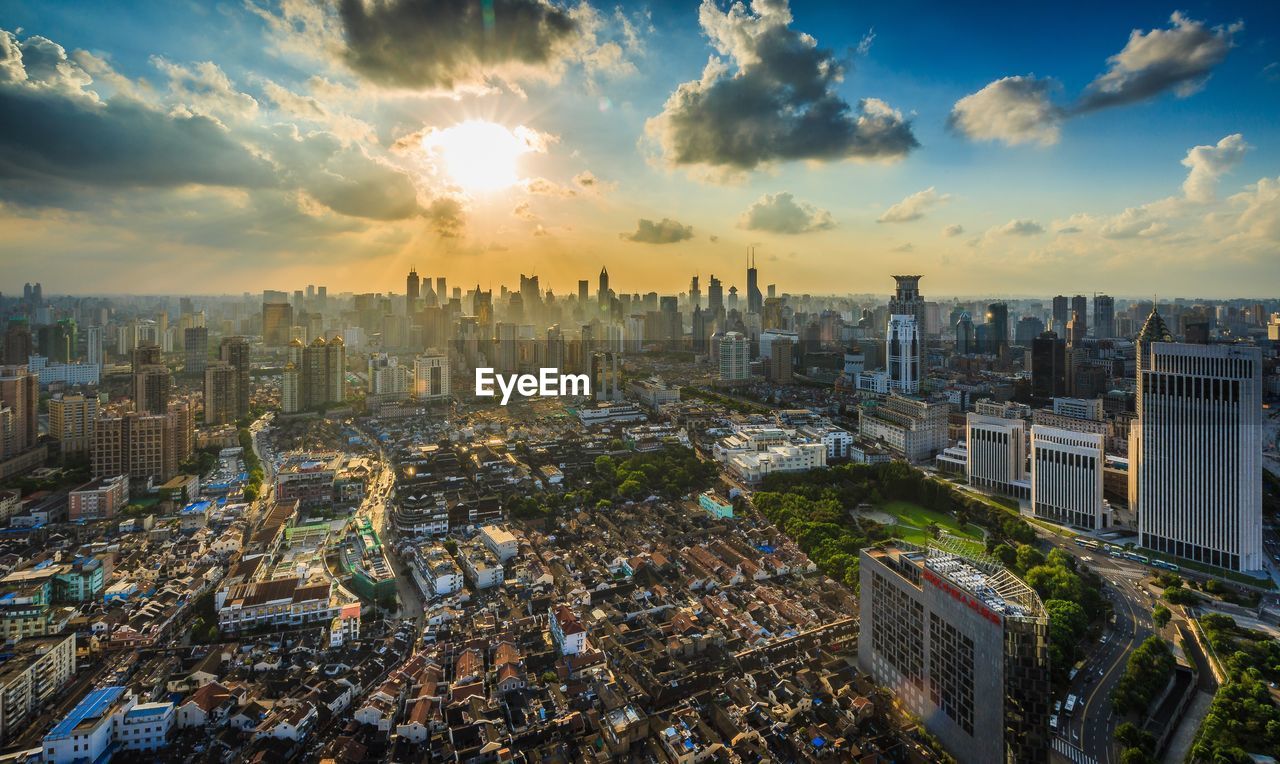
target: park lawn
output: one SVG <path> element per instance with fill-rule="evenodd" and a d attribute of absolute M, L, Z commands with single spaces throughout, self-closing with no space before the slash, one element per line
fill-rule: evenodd
<path fill-rule="evenodd" d="M 972 523 L 961 526 L 954 517 L 944 513 L 928 509 L 914 503 L 905 501 L 892 501 L 879 506 L 879 510 L 896 518 L 898 527 L 912 528 L 920 532 L 924 537 L 928 537 L 927 527 L 932 523 L 954 535 L 982 541 L 984 537 L 980 528 Z M 911 541 L 913 540 L 903 535 L 904 540 Z"/>

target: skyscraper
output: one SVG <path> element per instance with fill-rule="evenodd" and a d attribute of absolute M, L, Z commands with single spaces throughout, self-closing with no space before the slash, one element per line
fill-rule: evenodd
<path fill-rule="evenodd" d="M 104 327 L 96 325 L 94 326 L 89 326 L 86 331 L 86 359 L 89 364 L 100 366 L 104 363 Z"/>
<path fill-rule="evenodd" d="M 1137 421 L 1130 429 L 1130 504 L 1138 516 L 1140 544 L 1149 549 L 1232 571 L 1262 570 L 1262 489 L 1261 349 L 1255 346 L 1178 344 L 1171 342 L 1171 335 L 1161 316 L 1153 309 L 1137 341 Z"/>
<path fill-rule="evenodd" d="M 974 324 L 969 313 L 966 311 L 961 313 L 955 325 L 955 353 L 961 355 L 973 354 L 977 352 Z"/>
<path fill-rule="evenodd" d="M 748 380 L 748 367 L 749 357 L 748 342 L 746 336 L 739 332 L 730 331 L 722 334 L 717 343 L 713 340 L 713 344 L 717 344 L 718 374 L 720 380 L 727 383 L 734 383 Z"/>
<path fill-rule="evenodd" d="M 189 375 L 203 375 L 208 359 L 208 330 L 204 327 L 190 327 L 183 330 L 184 357 L 185 361 L 184 366 L 185 373 Z"/>
<path fill-rule="evenodd" d="M 264 301 L 262 309 L 263 343 L 269 347 L 283 347 L 287 345 L 290 339 L 290 328 L 293 324 L 293 306 L 284 301 L 270 302 Z"/>
<path fill-rule="evenodd" d="M 710 314 L 712 323 L 722 320 L 725 309 L 723 288 L 721 281 L 712 274 L 709 277 L 707 293 L 707 309 Z"/>
<path fill-rule="evenodd" d="M 1100 434 L 1074 431 L 1034 424 L 1031 430 L 1030 460 L 1031 503 L 1035 516 L 1059 523 L 1094 530 L 1103 529 L 1103 458 L 1104 436 Z"/>
<path fill-rule="evenodd" d="M 4 364 L 9 365 L 24 365 L 28 363 L 30 356 L 34 354 L 34 341 L 27 320 L 23 318 L 11 318 L 6 329 L 4 348 Z"/>
<path fill-rule="evenodd" d="M 1078 323 L 1078 327 L 1081 337 L 1086 336 L 1089 323 L 1088 318 L 1088 298 L 1084 295 L 1075 295 L 1071 300 L 1071 310 L 1076 316 Z M 1068 340 L 1070 344 L 1070 338 Z"/>
<path fill-rule="evenodd" d="M 1036 592 L 1005 569 L 944 552 L 898 542 L 888 547 L 863 549 L 860 555 L 860 626 L 857 661 L 876 683 L 889 686 L 902 704 L 923 721 L 925 726 L 961 764 L 988 764 L 992 762 L 1041 762 L 1049 760 L 1050 681 L 1048 616 Z"/>
<path fill-rule="evenodd" d="M 448 358 L 442 354 L 429 353 L 416 357 L 414 364 L 414 396 L 419 400 L 440 400 L 448 398 L 450 394 L 449 363 Z"/>
<path fill-rule="evenodd" d="M 701 306 L 701 292 L 699 284 L 699 277 L 695 274 L 691 279 L 689 295 L 689 299 L 690 311 Z"/>
<path fill-rule="evenodd" d="M 58 443 L 61 456 L 88 454 L 92 445 L 95 425 L 98 414 L 98 400 L 96 396 L 79 394 L 57 394 L 48 400 L 49 422 L 49 433 Z"/>
<path fill-rule="evenodd" d="M 235 373 L 235 399 L 233 411 L 233 420 L 239 420 L 249 416 L 251 399 L 250 353 L 249 338 L 241 336 L 223 337 L 220 343 L 219 352 L 220 359 L 231 366 Z"/>
<path fill-rule="evenodd" d="M 1094 337 L 1104 339 L 1116 337 L 1115 325 L 1114 298 L 1107 295 L 1094 295 Z"/>
<path fill-rule="evenodd" d="M 415 267 L 412 266 L 406 281 L 406 312 L 410 315 L 414 313 L 418 301 L 420 297 L 420 279 Z"/>
<path fill-rule="evenodd" d="M 890 299 L 888 309 L 889 315 L 910 315 L 915 317 L 918 327 L 923 330 L 925 319 L 926 303 L 919 291 L 918 282 L 924 276 L 918 275 L 893 275 L 896 282 L 895 294 Z"/>
<path fill-rule="evenodd" d="M 1068 297 L 1064 295 L 1058 295 L 1053 298 L 1052 305 L 1052 319 L 1053 323 L 1052 330 L 1058 333 L 1060 337 L 1065 336 L 1066 325 L 1070 317 L 1070 302 Z"/>
<path fill-rule="evenodd" d="M 26 364 L 0 366 L 0 462 L 36 446 L 38 433 L 39 376 L 30 372 Z"/>
<path fill-rule="evenodd" d="M 758 272 L 755 263 L 755 254 L 753 249 L 751 253 L 751 261 L 746 273 L 747 305 L 747 312 L 753 314 L 760 314 L 763 304 L 763 296 L 758 284 Z"/>
<path fill-rule="evenodd" d="M 236 422 L 236 400 L 238 387 L 235 369 L 226 361 L 218 360 L 207 364 L 204 373 L 204 420 L 207 425 L 220 425 Z"/>
<path fill-rule="evenodd" d="M 1007 350 L 1009 342 L 1008 307 L 1005 302 L 989 303 L 984 321 L 990 326 L 988 337 L 989 346 L 983 350 L 992 355 L 1000 356 Z"/>
<path fill-rule="evenodd" d="M 1053 331 L 1046 331 L 1032 341 L 1032 393 L 1039 403 L 1047 403 L 1050 399 L 1066 395 L 1068 386 L 1067 379 L 1066 343 Z"/>
<path fill-rule="evenodd" d="M 904 394 L 915 394 L 919 392 L 922 373 L 922 352 L 919 325 L 914 315 L 895 314 L 890 316 L 886 334 L 886 357 L 888 361 L 889 381 L 890 389 Z"/>
<path fill-rule="evenodd" d="M 585 279 L 578 280 L 578 300 L 579 306 L 585 306 L 589 299 L 589 281 Z"/>
<path fill-rule="evenodd" d="M 610 300 L 610 295 L 609 278 L 607 268 L 603 266 L 598 278 L 598 285 L 597 298 L 598 308 L 600 312 L 605 312 L 608 308 Z"/>
<path fill-rule="evenodd" d="M 144 365 L 133 374 L 133 390 L 135 411 L 142 414 L 163 414 L 167 411 L 172 385 L 172 378 L 169 369 L 162 365 Z"/>

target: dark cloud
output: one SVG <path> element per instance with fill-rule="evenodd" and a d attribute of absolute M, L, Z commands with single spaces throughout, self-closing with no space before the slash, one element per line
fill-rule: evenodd
<path fill-rule="evenodd" d="M 372 81 L 385 86 L 417 88 L 452 88 L 456 85 L 481 82 L 493 74 L 508 74 L 553 67 L 567 55 L 581 34 L 580 26 L 569 12 L 542 0 L 494 0 L 490 4 L 469 0 L 387 0 L 375 4 L 357 0 L 341 0 L 339 10 L 346 42 L 345 59 L 353 70 Z"/>
<path fill-rule="evenodd" d="M 459 200 L 453 197 L 441 196 L 433 200 L 426 208 L 425 215 L 433 231 L 445 238 L 456 238 L 461 235 L 465 226 L 465 214 L 463 206 Z"/>
<path fill-rule="evenodd" d="M 639 219 L 636 232 L 618 234 L 622 239 L 638 243 L 655 244 L 665 244 L 674 243 L 690 239 L 694 234 L 693 227 L 668 218 L 664 218 L 660 221 L 656 222 L 646 219 Z"/>
<path fill-rule="evenodd" d="M 699 80 L 682 83 L 668 99 L 662 113 L 648 121 L 646 129 L 673 165 L 704 165 L 732 170 L 750 170 L 762 164 L 788 160 L 889 159 L 903 156 L 919 145 L 907 120 L 880 99 L 865 98 L 854 108 L 835 92 L 843 77 L 845 66 L 811 37 L 790 27 L 791 15 L 786 0 L 754 2 L 750 11 L 738 3 L 722 13 L 713 0 L 704 0 L 700 9 L 700 24 L 723 58 L 713 58 Z M 737 68 L 732 74 L 727 59 Z"/>
<path fill-rule="evenodd" d="M 1171 89 L 1180 97 L 1188 96 L 1201 88 L 1213 69 L 1224 61 L 1233 43 L 1232 36 L 1244 27 L 1241 23 L 1210 28 L 1205 23 L 1188 18 L 1180 12 L 1173 12 L 1169 28 L 1148 31 L 1133 30 L 1127 43 L 1121 51 L 1108 59 L 1109 69 L 1089 84 L 1074 111 L 1083 112 L 1142 101 Z"/>
<path fill-rule="evenodd" d="M 832 229 L 836 224 L 828 211 L 820 209 L 809 203 L 796 200 L 790 192 L 781 192 L 776 194 L 766 194 L 752 204 L 742 216 L 738 225 L 744 229 L 784 234 L 799 234 Z"/>
<path fill-rule="evenodd" d="M 1033 220 L 1019 219 L 1015 219 L 1010 221 L 996 230 L 1005 235 L 1031 236 L 1040 234 L 1044 232 L 1043 226 Z"/>

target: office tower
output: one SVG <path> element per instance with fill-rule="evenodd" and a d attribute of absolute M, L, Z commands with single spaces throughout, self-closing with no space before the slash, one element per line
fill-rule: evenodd
<path fill-rule="evenodd" d="M 701 293 L 699 283 L 699 277 L 695 274 L 691 279 L 689 298 L 689 303 L 691 311 L 700 307 L 701 303 Z"/>
<path fill-rule="evenodd" d="M 1052 329 L 1061 336 L 1065 336 L 1066 324 L 1070 317 L 1070 302 L 1068 297 L 1064 295 L 1058 295 L 1053 298 L 1052 305 L 1052 319 L 1053 325 Z"/>
<path fill-rule="evenodd" d="M 765 300 L 762 311 L 761 322 L 761 326 L 763 330 L 770 330 L 783 329 L 785 322 L 784 314 L 785 302 L 780 298 L 774 297 L 770 297 Z"/>
<path fill-rule="evenodd" d="M 87 362 L 92 365 L 102 366 L 104 362 L 104 328 L 101 326 L 89 326 L 86 332 L 86 352 Z"/>
<path fill-rule="evenodd" d="M 1019 320 L 1015 328 L 1015 344 L 1022 348 L 1026 348 L 1030 347 L 1034 339 L 1042 333 L 1045 329 L 1043 322 L 1038 318 L 1033 316 L 1023 316 Z"/>
<path fill-rule="evenodd" d="M 970 484 L 994 489 L 1009 494 L 1019 494 L 1026 474 L 1025 424 L 1023 420 L 969 413 L 966 417 L 967 479 Z"/>
<path fill-rule="evenodd" d="M 1086 331 L 1086 324 L 1079 313 L 1073 310 L 1070 318 L 1067 323 L 1066 332 L 1066 344 L 1068 348 L 1075 348 L 1080 347 Z"/>
<path fill-rule="evenodd" d="M 876 683 L 890 687 L 901 704 L 911 711 L 961 764 L 1049 761 L 1049 721 L 1050 710 L 1049 617 L 1035 591 L 1002 567 L 896 541 L 891 546 L 861 550 L 860 567 L 858 662 Z"/>
<path fill-rule="evenodd" d="M 1094 336 L 1101 339 L 1116 338 L 1114 303 L 1114 298 L 1107 295 L 1094 295 Z"/>
<path fill-rule="evenodd" d="M 249 416 L 251 399 L 250 350 L 249 338 L 241 336 L 222 337 L 219 348 L 219 358 L 229 364 L 235 371 L 235 391 L 234 420 L 240 420 Z"/>
<path fill-rule="evenodd" d="M 720 337 L 718 345 L 718 376 L 720 380 L 729 383 L 734 383 L 748 380 L 748 365 L 749 359 L 748 342 L 746 336 L 739 332 L 731 331 L 725 333 Z"/>
<path fill-rule="evenodd" d="M 713 322 L 722 320 L 725 309 L 723 288 L 721 281 L 712 274 L 709 277 L 707 293 L 707 309 Z"/>
<path fill-rule="evenodd" d="M 599 311 L 603 312 L 607 310 L 610 302 L 610 296 L 609 277 L 607 271 L 607 267 L 603 267 L 598 278 L 597 302 Z"/>
<path fill-rule="evenodd" d="M 793 378 L 793 342 L 788 338 L 779 337 L 770 342 L 770 353 L 768 361 L 769 375 L 771 381 L 778 384 L 789 384 Z"/>
<path fill-rule="evenodd" d="M 316 301 L 318 310 L 322 312 L 327 308 L 327 286 L 322 285 L 317 287 L 317 297 Z"/>
<path fill-rule="evenodd" d="M 208 361 L 208 330 L 204 327 L 192 327 L 184 330 L 183 334 L 184 344 L 185 372 L 190 375 L 202 375 Z"/>
<path fill-rule="evenodd" d="M 896 282 L 895 294 L 890 298 L 888 309 L 889 315 L 909 315 L 914 316 L 918 327 L 923 327 L 925 321 L 926 303 L 919 291 L 918 282 L 924 276 L 918 275 L 893 275 Z"/>
<path fill-rule="evenodd" d="M 891 393 L 888 397 L 878 401 L 876 406 L 863 409 L 859 418 L 859 435 L 873 441 L 880 440 L 908 461 L 918 463 L 932 458 L 946 447 L 948 439 L 949 404 L 945 402 L 930 402 Z"/>
<path fill-rule="evenodd" d="M 976 345 L 975 328 L 970 315 L 967 311 L 961 313 L 955 325 L 955 353 L 959 355 L 966 355 L 978 352 Z"/>
<path fill-rule="evenodd" d="M 473 311 L 478 325 L 486 336 L 492 331 L 494 320 L 494 315 L 492 299 L 492 290 L 483 293 L 477 284 L 473 299 Z"/>
<path fill-rule="evenodd" d="M 293 318 L 293 306 L 286 302 L 268 302 L 264 301 L 262 308 L 263 342 L 268 347 L 283 347 L 287 345 L 290 339 L 289 330 L 294 325 Z"/>
<path fill-rule="evenodd" d="M 660 300 L 661 327 L 660 334 L 664 350 L 672 351 L 679 349 L 683 338 L 683 329 L 676 296 L 662 296 Z"/>
<path fill-rule="evenodd" d="M 134 406 L 136 411 L 143 414 L 164 414 L 168 406 L 172 385 L 171 373 L 168 368 L 162 365 L 143 365 L 133 375 L 133 386 Z"/>
<path fill-rule="evenodd" d="M 77 342 L 77 326 L 73 319 L 65 318 L 53 323 L 40 326 L 37 330 L 37 340 L 36 344 L 38 352 L 54 363 L 69 363 L 73 361 Z"/>
<path fill-rule="evenodd" d="M 236 410 L 238 386 L 237 371 L 229 362 L 217 360 L 206 364 L 204 375 L 204 422 L 208 425 L 220 425 L 233 423 L 238 419 Z"/>
<path fill-rule="evenodd" d="M 406 313 L 411 314 L 416 310 L 418 301 L 420 297 L 420 279 L 415 267 L 412 267 L 406 279 Z"/>
<path fill-rule="evenodd" d="M 33 338 L 27 320 L 20 318 L 11 318 L 8 324 L 5 337 L 4 364 L 9 365 L 24 365 L 28 363 L 30 356 L 35 354 Z"/>
<path fill-rule="evenodd" d="M 411 390 L 410 368 L 400 365 L 398 357 L 384 353 L 376 353 L 370 355 L 367 362 L 367 391 L 369 395 L 407 395 Z"/>
<path fill-rule="evenodd" d="M 0 462 L 37 446 L 38 424 L 39 376 L 30 372 L 26 364 L 0 366 Z"/>
<path fill-rule="evenodd" d="M 888 360 L 889 382 L 890 389 L 905 394 L 914 394 L 919 393 L 922 375 L 922 349 L 918 322 L 914 315 L 895 314 L 890 316 L 886 334 L 886 356 Z"/>
<path fill-rule="evenodd" d="M 768 284 L 766 290 L 766 298 L 776 298 L 776 284 Z"/>
<path fill-rule="evenodd" d="M 589 299 L 589 281 L 585 279 L 578 280 L 578 287 L 577 298 L 579 306 L 585 306 Z"/>
<path fill-rule="evenodd" d="M 447 356 L 437 353 L 429 352 L 416 358 L 414 364 L 414 396 L 421 401 L 443 400 L 450 397 L 450 389 L 449 362 Z"/>
<path fill-rule="evenodd" d="M 709 318 L 709 313 L 700 306 L 696 306 L 692 312 L 691 321 L 691 348 L 694 353 L 702 354 L 706 352 L 712 328 Z"/>
<path fill-rule="evenodd" d="M 758 285 L 758 272 L 755 263 L 755 254 L 753 249 L 751 253 L 751 259 L 750 264 L 747 270 L 746 286 L 747 292 L 747 312 L 753 314 L 760 314 L 763 304 L 763 297 Z"/>
<path fill-rule="evenodd" d="M 1084 295 L 1075 295 L 1071 300 L 1071 312 L 1074 313 L 1078 323 L 1078 328 L 1080 332 L 1080 336 L 1083 337 L 1087 334 L 1088 320 L 1088 298 Z"/>
<path fill-rule="evenodd" d="M 52 396 L 48 402 L 49 422 L 49 435 L 57 441 L 63 458 L 70 456 L 87 455 L 92 445 L 95 422 L 98 415 L 98 400 L 96 396 L 86 396 L 82 394 L 60 394 Z"/>
<path fill-rule="evenodd" d="M 1104 435 L 1081 432 L 1040 425 L 1032 425 L 1030 439 L 1030 461 L 1031 503 L 1035 515 L 1053 522 L 1093 530 L 1104 529 L 1103 500 Z"/>
<path fill-rule="evenodd" d="M 985 323 L 990 327 L 987 339 L 989 345 L 983 350 L 991 355 L 1002 356 L 1008 348 L 1009 335 L 1008 322 L 1008 308 L 1006 303 L 992 303 L 988 305 L 985 317 Z"/>
<path fill-rule="evenodd" d="M 131 352 L 131 372 L 136 373 L 145 366 L 163 365 L 163 355 L 160 347 L 153 342 L 139 343 Z"/>
<path fill-rule="evenodd" d="M 726 304 L 728 312 L 736 312 L 739 308 L 739 304 L 738 291 L 736 286 L 731 286 L 729 289 L 729 293 Z"/>
<path fill-rule="evenodd" d="M 1170 333 L 1154 309 L 1139 337 L 1137 353 L 1137 420 L 1130 428 L 1130 506 L 1138 513 L 1140 544 L 1155 551 L 1234 571 L 1255 571 L 1263 568 L 1262 545 L 1261 472 L 1262 466 L 1261 349 L 1255 346 L 1177 344 L 1169 341 Z"/>
<path fill-rule="evenodd" d="M 514 373 L 517 369 L 517 325 L 506 322 L 500 322 L 494 326 L 494 345 L 491 357 L 498 372 L 506 374 Z"/>
<path fill-rule="evenodd" d="M 1068 387 L 1068 374 L 1066 354 L 1066 344 L 1054 331 L 1046 331 L 1032 341 L 1032 395 L 1039 402 L 1046 402 L 1050 399 L 1066 395 Z"/>
<path fill-rule="evenodd" d="M 526 276 L 520 273 L 520 288 L 519 295 L 524 309 L 524 313 L 530 321 L 537 321 L 541 319 L 542 296 L 538 275 Z"/>

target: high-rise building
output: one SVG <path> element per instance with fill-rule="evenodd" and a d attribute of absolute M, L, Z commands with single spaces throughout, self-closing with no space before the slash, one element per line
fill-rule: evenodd
<path fill-rule="evenodd" d="M 24 364 L 0 366 L 0 462 L 22 453 L 36 446 L 38 433 L 39 376 L 29 371 L 29 367 Z"/>
<path fill-rule="evenodd" d="M 1093 530 L 1105 528 L 1103 496 L 1104 435 L 1075 431 L 1034 424 L 1031 429 L 1030 452 L 1031 503 L 1035 516 L 1058 523 Z"/>
<path fill-rule="evenodd" d="M 901 704 L 912 712 L 961 764 L 988 764 L 992 762 L 1043 762 L 1049 759 L 1050 672 L 1049 653 L 1049 617 L 1035 591 L 1003 568 L 932 549 L 897 542 L 889 547 L 863 549 L 860 555 L 860 622 L 857 661 L 876 683 L 890 687 Z"/>
<path fill-rule="evenodd" d="M 190 457 L 192 451 L 194 412 L 185 401 L 173 401 L 164 414 L 144 414 L 129 412 L 120 415 L 99 417 L 95 424 L 91 462 L 95 478 L 106 478 L 128 474 L 132 479 L 166 481 L 176 475 L 179 466 Z"/>
<path fill-rule="evenodd" d="M 985 323 L 990 327 L 987 339 L 988 347 L 984 348 L 984 352 L 998 356 L 1003 355 L 1007 351 L 1009 340 L 1008 309 L 1007 303 L 989 303 L 985 316 Z"/>
<path fill-rule="evenodd" d="M 1066 344 L 1054 331 L 1046 331 L 1033 340 L 1031 361 L 1032 365 L 1032 395 L 1039 402 L 1044 403 L 1053 398 L 1066 395 L 1068 387 L 1068 374 L 1066 356 Z"/>
<path fill-rule="evenodd" d="M 679 350 L 683 336 L 682 322 L 678 307 L 678 298 L 674 296 L 661 296 L 660 301 L 661 324 L 660 335 L 665 350 Z"/>
<path fill-rule="evenodd" d="M 1052 305 L 1052 319 L 1053 323 L 1052 330 L 1056 332 L 1060 336 L 1065 336 L 1066 326 L 1067 322 L 1070 318 L 1070 301 L 1068 297 L 1064 295 L 1058 295 L 1053 298 Z"/>
<path fill-rule="evenodd" d="M 578 282 L 578 288 L 577 297 L 579 306 L 585 306 L 589 299 L 589 281 L 585 279 L 580 279 Z"/>
<path fill-rule="evenodd" d="M 204 327 L 189 327 L 183 331 L 185 367 L 185 372 L 189 375 L 203 375 L 208 359 L 208 330 Z"/>
<path fill-rule="evenodd" d="M 414 396 L 420 400 L 444 400 L 450 396 L 450 389 L 449 362 L 446 355 L 429 352 L 416 358 L 414 364 Z"/>
<path fill-rule="evenodd" d="M 301 364 L 296 366 L 298 373 L 295 392 L 297 410 L 318 408 L 331 403 L 343 403 L 346 397 L 345 376 L 345 343 L 341 337 L 335 337 L 328 341 L 318 337 L 303 349 L 293 345 L 295 354 L 300 356 Z"/>
<path fill-rule="evenodd" d="M 891 390 L 907 394 L 919 393 L 922 374 L 922 347 L 919 324 L 914 315 L 895 314 L 890 316 L 886 334 L 886 356 L 888 360 L 889 384 Z"/>
<path fill-rule="evenodd" d="M 1116 337 L 1115 320 L 1114 298 L 1107 295 L 1094 295 L 1094 337 L 1105 339 Z"/>
<path fill-rule="evenodd" d="M 131 372 L 136 373 L 144 367 L 148 366 L 163 365 L 163 352 L 159 345 L 152 342 L 141 342 L 131 350 Z"/>
<path fill-rule="evenodd" d="M 35 346 L 28 322 L 21 318 L 10 318 L 5 335 L 4 350 L 4 364 L 9 365 L 24 365 L 29 363 L 30 356 L 35 355 Z"/>
<path fill-rule="evenodd" d="M 96 325 L 87 327 L 86 334 L 86 356 L 87 362 L 91 365 L 101 366 L 104 362 L 104 327 Z"/>
<path fill-rule="evenodd" d="M 713 323 L 722 320 L 725 310 L 723 287 L 721 281 L 712 274 L 709 277 L 707 293 L 707 309 L 711 317 Z"/>
<path fill-rule="evenodd" d="M 269 302 L 264 300 L 262 310 L 263 342 L 268 347 L 285 347 L 290 340 L 290 328 L 294 325 L 293 316 L 293 306 L 282 300 L 278 302 Z"/>
<path fill-rule="evenodd" d="M 1071 312 L 1075 317 L 1078 323 L 1078 329 L 1082 338 L 1087 334 L 1088 320 L 1088 298 L 1084 295 L 1074 295 L 1071 300 Z M 1068 341 L 1070 345 L 1070 339 L 1068 336 Z"/>
<path fill-rule="evenodd" d="M 251 384 L 250 347 L 249 338 L 242 336 L 231 336 L 222 338 L 219 348 L 220 359 L 230 365 L 235 370 L 235 389 L 234 420 L 240 420 L 249 416 L 252 390 Z"/>
<path fill-rule="evenodd" d="M 760 314 L 763 304 L 763 296 L 758 284 L 758 272 L 755 263 L 754 249 L 751 254 L 751 261 L 746 273 L 747 305 L 747 312 L 753 314 Z"/>
<path fill-rule="evenodd" d="M 947 447 L 950 406 L 945 401 L 931 402 L 892 393 L 888 397 L 865 406 L 859 416 L 859 435 L 871 441 L 881 441 L 908 461 L 916 463 L 928 460 Z"/>
<path fill-rule="evenodd" d="M 690 311 L 701 307 L 701 293 L 698 276 L 694 275 L 691 279 L 689 298 Z"/>
<path fill-rule="evenodd" d="M 157 364 L 149 364 L 140 367 L 133 375 L 133 387 L 134 405 L 136 412 L 144 414 L 163 414 L 167 409 L 172 388 L 172 377 L 168 367 Z"/>
<path fill-rule="evenodd" d="M 420 295 L 420 279 L 415 267 L 411 269 L 406 280 L 406 313 L 411 315 L 415 312 Z"/>
<path fill-rule="evenodd" d="M 609 309 L 610 297 L 609 276 L 607 271 L 607 267 L 603 267 L 598 278 L 597 303 L 599 312 L 604 312 Z"/>
<path fill-rule="evenodd" d="M 1034 316 L 1022 316 L 1019 320 L 1015 327 L 1014 334 L 1014 338 L 1015 344 L 1022 348 L 1029 348 L 1035 338 L 1042 334 L 1045 329 L 1043 322 L 1038 318 Z"/>
<path fill-rule="evenodd" d="M 87 455 L 92 445 L 95 424 L 98 414 L 98 400 L 96 396 L 86 396 L 82 394 L 61 394 L 52 396 L 48 402 L 49 422 L 49 435 L 57 441 L 63 457 Z"/>
<path fill-rule="evenodd" d="M 783 337 L 772 339 L 769 346 L 770 352 L 768 361 L 769 375 L 771 381 L 777 384 L 789 384 L 793 378 L 793 351 L 794 345 L 791 339 Z"/>
<path fill-rule="evenodd" d="M 408 367 L 400 365 L 398 357 L 384 353 L 374 353 L 369 356 L 367 364 L 367 391 L 369 395 L 407 395 L 411 389 L 410 371 Z"/>
<path fill-rule="evenodd" d="M 1026 445 L 1025 424 L 1024 420 L 970 413 L 966 415 L 967 479 L 970 484 L 993 489 L 1008 494 L 1017 495 L 1023 492 L 1026 480 Z"/>
<path fill-rule="evenodd" d="M 918 275 L 893 275 L 896 282 L 895 294 L 890 298 L 888 309 L 889 315 L 910 315 L 915 317 L 917 325 L 922 331 L 926 321 L 926 302 L 920 293 L 918 282 L 924 276 Z"/>
<path fill-rule="evenodd" d="M 1081 314 L 1073 310 L 1070 318 L 1067 323 L 1065 340 L 1068 348 L 1075 348 L 1080 347 L 1083 339 L 1087 330 L 1086 324 Z"/>
<path fill-rule="evenodd" d="M 976 343 L 975 328 L 969 313 L 966 311 L 961 313 L 954 326 L 955 338 L 954 352 L 959 355 L 967 355 L 977 353 L 978 349 Z"/>
<path fill-rule="evenodd" d="M 204 420 L 206 425 L 221 425 L 235 422 L 238 418 L 236 410 L 237 406 L 238 379 L 237 371 L 229 362 L 218 360 L 207 363 L 204 374 Z"/>
<path fill-rule="evenodd" d="M 1137 421 L 1130 427 L 1130 506 L 1137 512 L 1140 545 L 1159 552 L 1234 571 L 1262 570 L 1262 489 L 1261 349 L 1255 346 L 1174 344 L 1164 320 L 1153 310 L 1139 337 L 1137 351 Z"/>
<path fill-rule="evenodd" d="M 747 337 L 739 332 L 732 331 L 724 333 L 719 339 L 718 346 L 718 376 L 720 380 L 729 383 L 734 383 L 748 380 L 749 351 Z"/>

